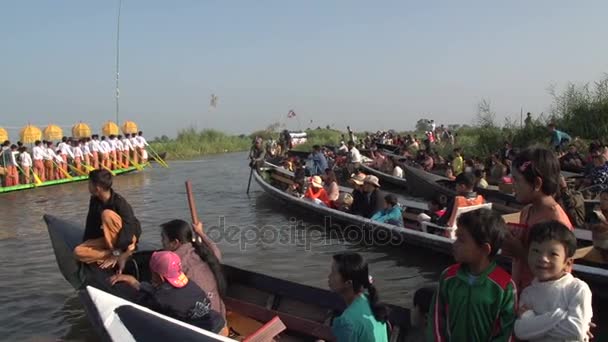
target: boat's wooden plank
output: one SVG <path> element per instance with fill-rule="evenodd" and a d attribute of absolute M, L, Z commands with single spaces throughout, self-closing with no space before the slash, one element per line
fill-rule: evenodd
<path fill-rule="evenodd" d="M 267 309 L 263 307 L 228 297 L 224 299 L 226 306 L 229 310 L 238 312 L 246 316 L 267 322 L 277 316 L 282 320 L 287 327 L 289 331 L 293 331 L 308 336 L 310 336 L 327 341 L 334 341 L 335 339 L 331 331 L 331 328 L 321 323 L 308 320 L 292 315 L 272 310 Z"/>
<path fill-rule="evenodd" d="M 275 173 L 272 173 L 270 177 L 278 181 L 289 185 L 293 185 L 295 182 L 292 180 L 286 177 L 281 176 Z"/>

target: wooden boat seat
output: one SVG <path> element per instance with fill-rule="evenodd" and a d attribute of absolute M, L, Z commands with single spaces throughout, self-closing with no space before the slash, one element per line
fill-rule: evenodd
<path fill-rule="evenodd" d="M 473 211 L 478 210 L 483 208 L 488 209 L 492 209 L 492 203 L 485 203 L 483 204 L 457 208 L 454 218 L 454 224 L 450 226 L 442 226 L 429 222 L 422 222 L 421 227 L 423 232 L 428 233 L 429 228 L 444 231 L 446 236 L 450 237 L 451 239 L 455 239 L 455 231 L 457 228 L 456 224 L 458 217 L 464 213 Z"/>
<path fill-rule="evenodd" d="M 277 316 L 281 319 L 290 331 L 293 331 L 308 336 L 313 336 L 318 339 L 329 341 L 333 341 L 334 339 L 333 334 L 330 327 L 318 322 L 316 322 L 281 312 L 276 311 L 257 305 L 232 298 L 226 297 L 224 300 L 226 307 L 230 310 L 236 311 L 248 317 L 254 317 L 265 321 L 269 321 Z"/>
<path fill-rule="evenodd" d="M 283 176 L 276 173 L 271 173 L 271 178 L 278 181 L 288 185 L 293 185 L 295 182 L 293 180 Z"/>
<path fill-rule="evenodd" d="M 599 249 L 593 246 L 586 247 L 580 248 L 575 252 L 574 259 L 578 259 L 583 260 L 592 264 L 596 264 L 600 266 L 604 266 L 608 265 L 608 252 Z"/>

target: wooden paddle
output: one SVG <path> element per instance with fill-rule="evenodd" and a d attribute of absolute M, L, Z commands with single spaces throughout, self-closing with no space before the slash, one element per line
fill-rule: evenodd
<path fill-rule="evenodd" d="M 188 179 L 185 183 L 187 198 L 191 216 L 192 222 L 193 224 L 197 224 L 199 221 L 197 211 L 193 194 L 192 189 L 191 183 Z"/>
<path fill-rule="evenodd" d="M 55 168 L 61 171 L 68 179 L 72 179 L 73 177 L 66 171 L 57 163 L 52 159 L 50 159 L 53 164 L 54 164 Z"/>

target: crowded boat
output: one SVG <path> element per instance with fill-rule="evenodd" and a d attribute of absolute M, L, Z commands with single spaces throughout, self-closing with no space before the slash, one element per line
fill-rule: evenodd
<path fill-rule="evenodd" d="M 454 140 L 429 135 L 424 148 L 415 154 L 403 148 L 408 140 L 385 131 L 356 141 L 340 142 L 339 147 L 314 145 L 311 151 L 292 151 L 293 144 L 282 140 L 275 148 L 256 137 L 249 154 L 251 173 L 262 188 L 276 199 L 349 224 L 377 238 L 383 231 L 390 241 L 415 245 L 454 257 L 456 263 L 443 270 L 436 288 L 423 287 L 417 290 L 409 309 L 382 303 L 370 267 L 360 254 L 348 252 L 336 254 L 328 261 L 328 290 L 314 289 L 222 264 L 221 250 L 206 234 L 204 225 L 197 217 L 190 186 L 186 186 L 193 222 L 170 218 L 160 224 L 160 250 L 141 243 L 141 224 L 127 199 L 113 189 L 112 161 L 88 172 L 91 198 L 84 231 L 51 216 L 45 217 L 52 240 L 64 240 L 64 244 L 53 243 L 60 269 L 75 288 L 85 288 L 82 293 L 98 310 L 88 312 L 101 330 L 114 337 L 124 328 L 132 332 L 134 342 L 170 332 L 175 336 L 197 336 L 200 340 L 221 341 L 235 340 L 268 341 L 285 338 L 306 341 L 480 341 L 484 340 L 585 341 L 594 335 L 592 295 L 605 298 L 598 290 L 608 285 L 608 272 L 604 261 L 608 228 L 608 190 L 599 189 L 599 207 L 579 225 L 560 193 L 585 182 L 567 182 L 562 172 L 561 144 L 554 149 L 530 147 L 518 151 L 507 147 L 492 157 L 504 156 L 509 166 L 502 169 L 497 184 L 511 184 L 518 215 L 499 213 L 480 190 L 497 183 L 485 176 L 488 169 L 456 146 L 446 162 L 434 156 L 431 145 L 443 138 L 454 145 Z M 406 178 L 409 166 L 430 174 L 444 163 L 448 169 L 450 197 L 430 190 L 428 198 L 414 198 L 383 183 L 380 177 L 365 172 L 371 168 L 396 178 Z M 162 327 L 142 331 L 136 327 L 154 320 Z M 74 263 L 80 271 L 68 273 L 64 264 Z M 104 323 L 117 316 L 123 327 Z M 57 245 L 70 250 L 72 256 L 67 258 Z M 581 229 L 592 232 L 588 238 L 578 233 Z M 117 309 L 102 310 L 107 305 Z M 127 313 L 119 307 L 132 308 Z"/>
<path fill-rule="evenodd" d="M 71 136 L 63 136 L 61 128 L 55 125 L 50 125 L 43 131 L 30 124 L 21 130 L 18 141 L 10 141 L 8 135 L 0 137 L 2 141 L 0 153 L 0 192 L 6 192 L 62 183 L 85 179 L 91 171 L 98 169 L 106 169 L 115 175 L 142 169 L 148 165 L 150 152 L 153 159 L 165 163 L 151 148 L 143 134 L 133 122 L 128 121 L 124 124 L 121 132 L 116 124 L 110 122 L 105 125 L 102 134 L 91 134 L 91 130 L 86 124 L 80 123 L 74 125 Z"/>

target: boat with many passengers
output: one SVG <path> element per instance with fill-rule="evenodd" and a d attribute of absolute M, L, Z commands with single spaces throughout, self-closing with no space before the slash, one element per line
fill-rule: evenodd
<path fill-rule="evenodd" d="M 89 172 L 96 169 L 106 169 L 116 176 L 142 170 L 150 165 L 148 158 L 163 166 L 167 166 L 163 159 L 164 153 L 158 155 L 151 148 L 133 121 L 127 121 L 120 127 L 113 122 L 109 121 L 102 126 L 101 134 L 92 134 L 91 129 L 87 124 L 80 122 L 74 125 L 71 130 L 71 136 L 65 136 L 61 127 L 52 124 L 41 130 L 37 126 L 27 125 L 19 131 L 19 141 L 11 143 L 7 131 L 0 127 L 0 194 L 83 181 L 88 179 Z"/>
<path fill-rule="evenodd" d="M 228 326 L 231 333 L 228 338 L 202 330 L 142 307 L 125 298 L 129 298 L 129 289 L 118 285 L 110 286 L 107 279 L 113 273 L 76 262 L 72 255 L 73 248 L 81 242 L 83 231 L 82 227 L 46 214 L 45 219 L 58 266 L 65 279 L 77 290 L 91 324 L 101 338 L 110 341 L 144 341 L 148 342 L 174 340 L 179 341 L 229 341 L 240 340 L 257 332 L 275 317 L 279 318 L 287 330 L 281 334 L 281 341 L 295 341 L 334 340 L 329 323 L 345 309 L 345 304 L 338 295 L 329 291 L 296 283 L 227 265 L 222 265 L 228 284 L 227 295 L 222 298 L 226 305 Z M 142 242 L 124 272 L 142 280 L 150 280 L 149 260 L 154 248 Z M 410 327 L 409 309 L 389 304 L 391 341 L 404 341 Z M 254 340 L 250 341 L 267 341 L 271 339 Z"/>
<path fill-rule="evenodd" d="M 376 235 L 373 241 L 379 244 L 386 245 L 387 243 L 409 245 L 428 249 L 442 254 L 451 256 L 453 239 L 440 234 L 436 234 L 431 231 L 419 231 L 420 227 L 410 222 L 401 227 L 390 224 L 374 221 L 370 219 L 321 205 L 302 197 L 292 195 L 281 188 L 293 181 L 294 173 L 265 162 L 265 166 L 258 171 L 253 172 L 254 179 L 266 193 L 275 199 L 309 214 L 313 213 L 317 217 L 341 224 L 346 229 L 358 231 L 362 233 L 371 232 Z M 608 269 L 606 265 L 579 259 L 574 266 L 574 274 L 581 279 L 585 280 L 592 288 L 598 289 L 597 296 L 606 296 L 605 292 L 598 290 L 608 286 Z M 400 199 L 401 204 L 408 210 L 415 212 L 420 212 L 428 209 L 427 204 L 423 202 Z M 575 231 L 580 243 L 583 247 L 589 245 L 590 236 L 581 230 L 582 234 Z M 499 263 L 509 265 L 511 261 L 509 257 L 499 256 Z M 340 187 L 341 192 L 349 192 L 353 190 L 345 187 Z"/>

